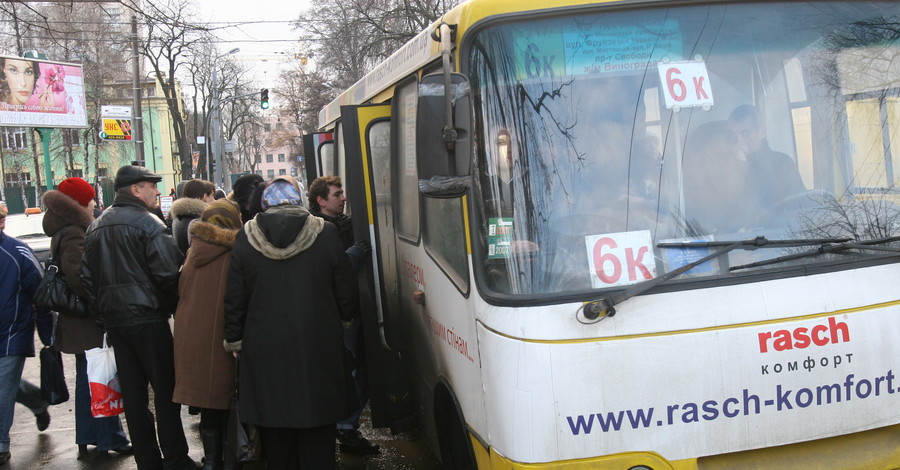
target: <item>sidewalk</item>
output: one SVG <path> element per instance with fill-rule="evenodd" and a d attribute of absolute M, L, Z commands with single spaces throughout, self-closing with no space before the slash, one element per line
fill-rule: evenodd
<path fill-rule="evenodd" d="M 38 469 L 55 470 L 86 469 L 107 470 L 119 469 L 129 470 L 138 468 L 132 456 L 119 456 L 112 451 L 107 455 L 98 455 L 93 450 L 93 445 L 88 459 L 81 461 L 77 460 L 78 448 L 75 442 L 74 399 L 75 369 L 75 355 L 63 354 L 64 367 L 70 394 L 70 401 L 48 408 L 52 419 L 49 428 L 43 432 L 38 431 L 33 414 L 21 404 L 16 405 L 14 422 L 10 433 L 11 443 L 10 449 L 12 457 L 7 467 L 11 470 L 34 470 Z M 199 416 L 190 416 L 184 406 L 182 417 L 191 457 L 199 462 L 202 457 L 202 447 L 198 436 Z M 38 357 L 26 359 L 23 378 L 38 386 L 40 385 L 40 366 Z M 122 420 L 127 432 L 127 423 L 122 414 Z M 42 346 L 37 341 L 36 351 Z"/>
<path fill-rule="evenodd" d="M 11 442 L 11 459 L 7 466 L 0 466 L 0 470 L 70 470 L 74 469 L 97 470 L 136 470 L 137 466 L 132 456 L 120 456 L 113 452 L 106 455 L 97 455 L 91 445 L 89 459 L 77 460 L 78 450 L 75 439 L 74 405 L 75 355 L 63 354 L 64 367 L 70 394 L 70 401 L 48 408 L 52 419 L 49 428 L 43 432 L 38 431 L 33 414 L 21 404 L 16 405 L 14 421 L 10 434 Z M 338 454 L 338 468 L 344 470 L 374 470 L 385 469 L 426 470 L 440 468 L 439 464 L 426 448 L 423 442 L 410 434 L 392 435 L 386 430 L 371 430 L 365 413 L 361 429 L 368 438 L 381 445 L 382 451 L 381 455 L 369 457 Z M 182 420 L 190 451 L 189 455 L 199 464 L 203 455 L 202 445 L 199 439 L 199 416 L 188 415 L 187 407 L 182 407 Z M 37 356 L 26 360 L 23 378 L 38 386 L 40 385 L 40 364 Z M 243 470 L 260 470 L 264 468 L 263 464 L 244 465 Z M 122 421 L 127 433 L 127 422 L 122 414 Z M 40 350 L 41 344 L 36 340 L 36 351 Z"/>

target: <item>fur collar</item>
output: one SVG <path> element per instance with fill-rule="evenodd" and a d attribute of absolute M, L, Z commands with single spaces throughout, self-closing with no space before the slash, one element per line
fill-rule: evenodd
<path fill-rule="evenodd" d="M 325 222 L 322 218 L 311 215 L 303 206 L 279 205 L 268 209 L 267 213 L 282 213 L 286 215 L 308 215 L 305 223 L 294 241 L 284 248 L 279 248 L 273 245 L 267 240 L 266 236 L 258 225 L 256 218 L 250 220 L 243 226 L 250 244 L 255 249 L 268 258 L 275 260 L 282 260 L 290 258 L 310 247 L 324 227 Z"/>
<path fill-rule="evenodd" d="M 190 232 L 191 236 L 207 241 L 209 243 L 229 248 L 233 247 L 239 229 L 226 229 L 208 222 L 197 220 L 190 226 Z"/>
<path fill-rule="evenodd" d="M 173 219 L 185 216 L 189 216 L 192 218 L 199 218 L 202 214 L 208 204 L 200 199 L 188 198 L 183 197 L 176 200 L 171 206 L 170 213 Z"/>
<path fill-rule="evenodd" d="M 86 208 L 70 197 L 56 190 L 49 190 L 43 196 L 43 202 L 47 209 L 43 222 L 45 233 L 50 237 L 63 226 L 72 225 L 76 225 L 86 229 L 94 220 L 92 213 Z"/>

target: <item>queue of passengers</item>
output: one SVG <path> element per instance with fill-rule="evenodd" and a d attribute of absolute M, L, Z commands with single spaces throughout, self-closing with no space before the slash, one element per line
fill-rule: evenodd
<path fill-rule="evenodd" d="M 254 173 L 239 178 L 227 198 L 215 199 L 215 185 L 198 179 L 186 182 L 170 213 L 171 229 L 158 217 L 159 175 L 135 164 L 120 167 L 115 178 L 115 201 L 95 220 L 92 215 L 95 196 L 92 186 L 81 178 L 69 178 L 43 196 L 47 210 L 43 223 L 69 287 L 89 304 L 92 318 L 75 318 L 61 313 L 51 341 L 57 350 L 76 355 L 75 419 L 79 458 L 87 458 L 90 449 L 134 455 L 139 470 L 199 468 L 190 456 L 181 417 L 182 404 L 199 413 L 204 470 L 235 469 L 241 466 L 226 444 L 229 410 L 237 391 L 241 420 L 259 428 L 267 469 L 335 468 L 335 441 L 339 436 L 342 451 L 371 454 L 380 450 L 358 432 L 359 416 L 366 401 L 364 381 L 356 346 L 359 333 L 359 308 L 354 269 L 370 251 L 367 242 L 353 243 L 348 217 L 343 214 L 344 197 L 339 177 L 323 177 L 313 182 L 308 195 L 292 177 L 281 176 L 267 182 Z M 125 437 L 119 417 L 91 418 L 84 351 L 100 345 L 104 331 L 114 351 L 131 443 Z M 0 447 L 4 435 L 8 461 L 9 425 L 0 419 Z M 0 409 L 12 409 L 9 393 L 0 395 Z M 32 292 L 37 282 L 33 277 L 22 293 Z M 153 388 L 153 413 L 147 386 Z M 31 335 L 33 339 L 34 322 L 29 315 Z"/>

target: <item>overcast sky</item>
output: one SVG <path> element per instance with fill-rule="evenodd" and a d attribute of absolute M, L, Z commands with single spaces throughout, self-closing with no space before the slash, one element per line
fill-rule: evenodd
<path fill-rule="evenodd" d="M 224 53 L 236 47 L 241 49 L 233 57 L 247 66 L 259 86 L 269 88 L 275 86 L 279 66 L 283 66 L 297 46 L 295 40 L 300 33 L 291 31 L 290 21 L 296 19 L 300 12 L 308 6 L 308 0 L 289 2 L 282 0 L 195 0 L 201 19 L 217 23 L 244 23 L 261 22 L 256 24 L 247 24 L 231 27 L 221 24 L 213 25 L 224 28 L 215 33 L 222 41 L 218 45 L 219 52 Z"/>

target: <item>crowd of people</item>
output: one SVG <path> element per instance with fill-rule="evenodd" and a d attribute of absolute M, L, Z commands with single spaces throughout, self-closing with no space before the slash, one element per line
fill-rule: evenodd
<path fill-rule="evenodd" d="M 31 301 L 43 271 L 27 244 L 3 234 L 6 211 L 0 212 L 0 254 L 13 262 L 1 262 L 0 304 L 3 327 L 0 378 L 0 465 L 9 460 L 9 432 L 25 359 L 34 355 L 34 329 L 43 343 L 76 358 L 75 417 L 79 459 L 93 452 L 133 453 L 138 469 L 236 469 L 242 466 L 229 447 L 228 416 L 236 395 L 241 422 L 255 425 L 260 432 L 267 469 L 335 468 L 335 442 L 339 438 L 341 451 L 373 455 L 381 450 L 359 433 L 359 417 L 367 402 L 355 271 L 371 250 L 366 241 L 354 242 L 350 218 L 343 214 L 345 198 L 339 177 L 317 178 L 307 193 L 295 179 L 283 175 L 268 182 L 253 173 L 236 180 L 233 193 L 217 200 L 215 186 L 206 180 L 185 181 L 166 219 L 158 211 L 160 176 L 141 166 L 125 165 L 115 174 L 115 201 L 94 219 L 94 188 L 81 178 L 69 178 L 44 195 L 44 230 L 52 239 L 51 250 L 69 288 L 89 305 L 90 316 L 82 318 L 60 313 L 54 327 L 53 314 L 34 307 Z M 114 350 L 130 442 L 118 417 L 92 418 L 85 351 L 102 345 L 104 334 Z M 199 415 L 203 458 L 200 464 L 191 459 L 182 421 L 182 405 Z M 45 403 L 31 403 L 40 430 L 50 424 Z"/>

